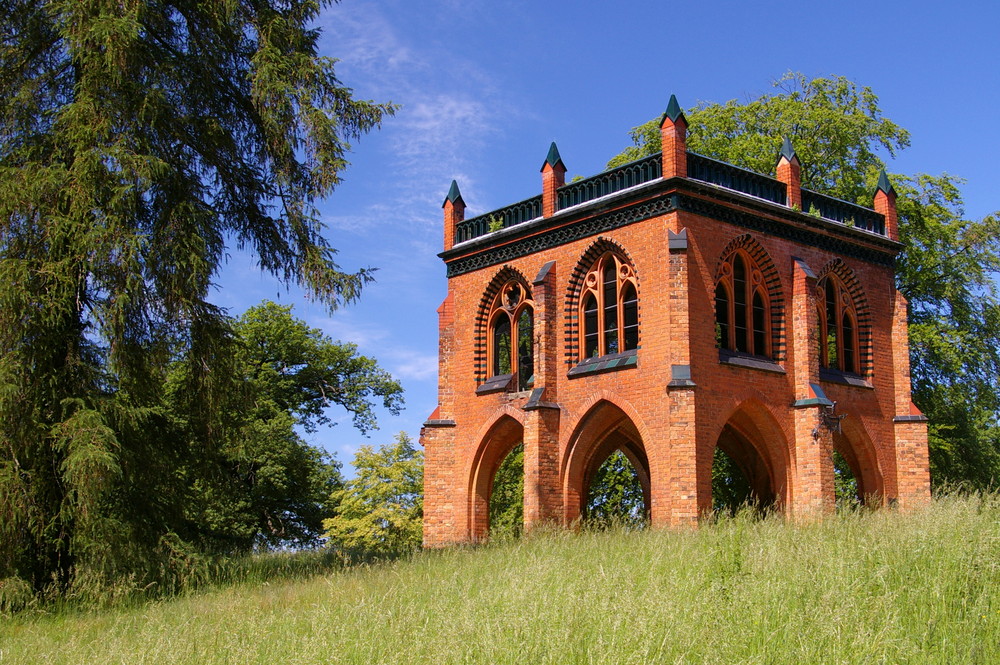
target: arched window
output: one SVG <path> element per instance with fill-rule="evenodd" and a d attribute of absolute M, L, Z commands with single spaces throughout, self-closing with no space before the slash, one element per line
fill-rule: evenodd
<path fill-rule="evenodd" d="M 512 384 L 519 390 L 527 390 L 534 386 L 534 354 L 533 303 L 526 288 L 516 280 L 511 280 L 502 286 L 497 294 L 489 315 L 489 366 L 493 376 L 513 375 L 514 380 Z"/>
<path fill-rule="evenodd" d="M 716 327 L 715 333 L 717 345 L 721 348 L 737 352 L 771 357 L 770 303 L 762 272 L 750 256 L 742 249 L 731 253 L 720 267 L 720 273 L 715 291 Z"/>
<path fill-rule="evenodd" d="M 820 280 L 817 287 L 818 307 L 818 327 L 819 355 L 821 367 L 860 374 L 858 327 L 858 315 L 854 299 L 841 281 L 836 275 L 830 274 Z"/>
<path fill-rule="evenodd" d="M 639 338 L 638 305 L 637 287 L 635 275 L 630 265 L 613 253 L 606 253 L 598 259 L 585 277 L 580 302 L 580 318 L 582 326 L 581 360 L 588 358 L 621 352 L 638 348 Z"/>

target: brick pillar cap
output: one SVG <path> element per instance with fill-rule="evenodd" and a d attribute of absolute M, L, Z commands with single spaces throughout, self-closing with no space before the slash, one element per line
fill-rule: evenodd
<path fill-rule="evenodd" d="M 462 197 L 456 180 L 453 180 L 446 198 L 442 204 L 443 208 L 449 201 L 454 205 L 461 203 L 461 205 L 466 205 Z"/>
<path fill-rule="evenodd" d="M 550 146 L 545 160 L 540 170 L 540 171 L 544 171 L 547 166 L 554 168 L 560 165 L 565 172 L 566 168 L 558 150 L 556 143 L 553 141 Z"/>
<path fill-rule="evenodd" d="M 687 121 L 674 94 L 672 93 L 666 110 L 661 118 L 660 127 L 662 128 L 666 120 L 669 119 L 673 124 L 677 125 L 679 120 L 683 122 L 686 127 Z"/>

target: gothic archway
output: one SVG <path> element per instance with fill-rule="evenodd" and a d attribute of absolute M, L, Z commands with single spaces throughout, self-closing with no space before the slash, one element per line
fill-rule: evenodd
<path fill-rule="evenodd" d="M 761 510 L 782 509 L 787 502 L 789 464 L 788 441 L 773 415 L 761 404 L 753 400 L 748 400 L 735 409 L 723 426 L 716 439 L 713 455 L 704 457 L 699 474 L 710 480 L 704 484 L 712 487 L 712 506 L 714 510 L 734 510 L 743 502 Z"/>
<path fill-rule="evenodd" d="M 649 514 L 651 506 L 650 464 L 644 444 L 637 425 L 622 408 L 606 400 L 600 400 L 581 418 L 573 433 L 563 466 L 564 516 L 568 524 L 584 516 L 584 509 L 590 487 L 596 473 L 608 457 L 617 451 L 621 451 L 635 470 L 642 491 L 645 515 Z"/>
<path fill-rule="evenodd" d="M 468 518 L 470 540 L 474 542 L 485 540 L 488 536 L 490 515 L 490 500 L 493 490 L 494 479 L 500 466 L 514 448 L 523 442 L 523 425 L 517 420 L 509 415 L 502 415 L 488 430 L 481 440 L 472 463 L 470 475 Z"/>

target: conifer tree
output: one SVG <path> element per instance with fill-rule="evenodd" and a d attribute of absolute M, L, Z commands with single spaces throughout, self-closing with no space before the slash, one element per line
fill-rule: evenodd
<path fill-rule="evenodd" d="M 179 576 L 199 554 L 197 539 L 182 530 L 191 482 L 177 470 L 219 445 L 227 423 L 218 408 L 232 378 L 232 335 L 223 313 L 208 301 L 209 289 L 230 244 L 255 252 L 261 268 L 284 282 L 301 285 L 330 307 L 356 298 L 371 273 L 341 271 L 323 234 L 314 204 L 337 185 L 351 140 L 378 126 L 394 106 L 357 100 L 335 75 L 333 60 L 317 55 L 318 30 L 311 27 L 326 0 L 0 0 L 0 277 L 0 578 L 22 578 L 35 587 L 66 589 L 84 579 L 133 579 L 139 584 Z M 175 417 L 164 406 L 165 371 L 170 361 L 189 359 L 188 390 L 196 412 L 183 415 L 200 430 L 196 444 L 177 436 Z"/>

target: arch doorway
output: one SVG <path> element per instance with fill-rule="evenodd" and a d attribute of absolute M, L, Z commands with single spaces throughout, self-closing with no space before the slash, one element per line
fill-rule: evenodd
<path fill-rule="evenodd" d="M 639 431 L 632 419 L 619 407 L 607 401 L 601 401 L 588 411 L 574 432 L 564 465 L 565 515 L 567 524 L 581 518 L 618 519 L 634 524 L 644 524 L 650 514 L 650 465 Z"/>
<path fill-rule="evenodd" d="M 782 508 L 786 499 L 788 458 L 785 439 L 775 421 L 763 407 L 752 402 L 743 405 L 732 415 L 723 427 L 716 442 L 711 460 L 712 511 L 716 513 L 733 514 L 745 505 L 761 512 Z"/>
<path fill-rule="evenodd" d="M 884 494 L 884 484 L 874 447 L 864 428 L 857 419 L 849 416 L 842 423 L 841 431 L 834 434 L 833 439 L 836 498 L 838 509 L 865 506 L 881 505 Z"/>
<path fill-rule="evenodd" d="M 523 425 L 508 414 L 500 417 L 488 431 L 481 441 L 474 458 L 470 474 L 469 531 L 470 540 L 476 542 L 485 540 L 489 535 L 492 503 L 494 519 L 498 519 L 498 511 L 510 510 L 519 511 L 523 521 L 523 457 L 518 470 L 518 453 L 523 450 Z M 499 475 L 503 486 L 502 491 L 505 500 L 503 509 L 498 507 L 498 501 L 493 501 L 494 485 Z M 520 486 L 516 485 L 517 471 L 520 470 Z M 515 519 L 505 514 L 505 522 Z M 516 498 L 520 498 L 520 506 L 516 505 Z M 511 481 L 515 481 L 515 488 L 510 487 Z"/>

